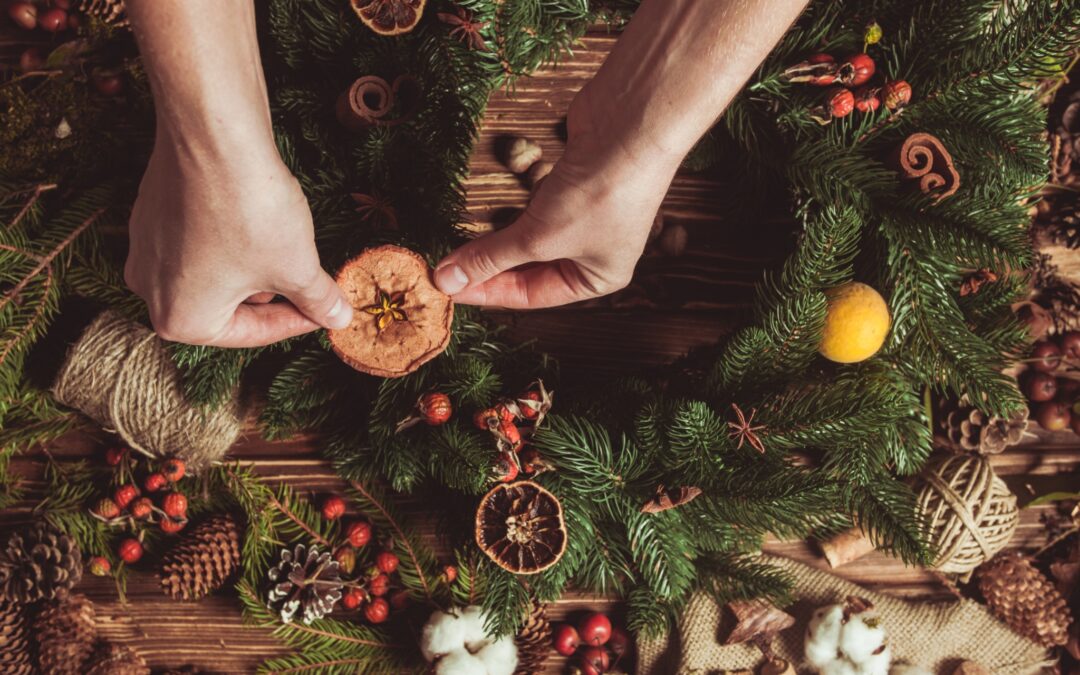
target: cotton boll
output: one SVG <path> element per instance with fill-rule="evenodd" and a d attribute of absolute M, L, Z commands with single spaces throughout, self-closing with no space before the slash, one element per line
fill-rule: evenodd
<path fill-rule="evenodd" d="M 889 671 L 889 675 L 934 675 L 930 671 L 918 665 L 904 664 L 893 665 Z"/>
<path fill-rule="evenodd" d="M 840 632 L 839 649 L 850 660 L 857 664 L 865 663 L 885 643 L 886 635 L 884 630 L 875 616 L 871 614 L 858 614 L 850 617 L 847 623 L 843 625 Z"/>
<path fill-rule="evenodd" d="M 480 606 L 472 605 L 459 610 L 460 618 L 464 626 L 464 644 L 470 652 L 475 653 L 492 641 L 485 629 L 485 622 L 486 618 Z"/>
<path fill-rule="evenodd" d="M 852 664 L 845 660 L 835 660 L 835 652 L 834 655 L 834 660 L 821 666 L 819 670 L 820 675 L 862 675 L 858 669 Z"/>
<path fill-rule="evenodd" d="M 518 663 L 518 652 L 517 647 L 512 637 L 504 637 L 489 644 L 476 653 L 476 657 L 486 665 L 487 675 L 513 675 Z"/>
<path fill-rule="evenodd" d="M 873 655 L 860 663 L 860 673 L 863 675 L 889 675 L 889 669 L 891 661 L 891 650 L 887 646 L 881 653 Z"/>
<path fill-rule="evenodd" d="M 824 668 L 837 660 L 844 611 L 842 605 L 830 605 L 819 609 L 815 611 L 810 621 L 805 645 L 805 652 L 807 660 L 812 666 L 824 673 Z M 842 675 L 839 671 L 836 675 Z"/>
<path fill-rule="evenodd" d="M 474 655 L 463 649 L 458 649 L 447 654 L 438 661 L 435 668 L 435 675 L 485 675 L 486 671 L 485 664 Z"/>
<path fill-rule="evenodd" d="M 420 642 L 421 653 L 427 662 L 433 662 L 436 657 L 453 651 L 462 649 L 466 640 L 466 624 L 460 617 L 440 611 L 435 611 L 429 618 L 423 629 Z"/>

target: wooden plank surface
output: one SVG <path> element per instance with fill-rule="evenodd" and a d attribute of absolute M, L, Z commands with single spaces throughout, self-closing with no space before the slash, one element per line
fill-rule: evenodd
<path fill-rule="evenodd" d="M 662 206 L 666 219 L 686 225 L 691 237 L 689 251 L 676 259 L 650 254 L 639 266 L 637 280 L 675 299 L 663 309 L 622 309 L 609 302 L 531 313 L 500 313 L 518 338 L 537 338 L 540 347 L 558 355 L 564 366 L 602 375 L 624 369 L 664 364 L 693 346 L 712 343 L 744 320 L 755 281 L 787 252 L 789 240 L 760 246 L 760 224 L 723 222 L 716 210 L 716 182 L 702 175 L 679 174 Z M 242 626 L 238 600 L 227 596 L 212 597 L 194 605 L 167 601 L 150 574 L 138 573 L 131 577 L 128 606 L 119 604 L 109 581 L 91 577 L 80 586 L 97 604 L 102 635 L 109 640 L 131 644 L 156 668 L 194 665 L 211 672 L 247 673 L 262 660 L 285 652 L 268 631 Z M 489 229 L 526 205 L 528 189 L 500 166 L 494 153 L 503 136 L 526 135 L 541 143 L 547 160 L 555 160 L 562 151 L 559 123 L 574 94 L 599 65 L 615 40 L 611 35 L 591 34 L 560 66 L 519 82 L 513 94 L 499 93 L 492 100 L 477 147 L 468 181 L 469 205 L 478 230 Z M 251 433 L 234 448 L 233 457 L 254 463 L 261 476 L 286 482 L 301 491 L 321 494 L 344 487 L 319 455 L 316 441 L 305 438 L 270 444 Z M 1071 436 L 1033 439 L 1029 445 L 993 458 L 995 468 L 1023 498 L 1029 488 L 1042 493 L 1048 485 L 1077 483 L 1080 453 Z M 915 598 L 940 598 L 947 595 L 933 575 L 875 553 L 840 570 L 840 575 L 878 590 Z M 3 515 L 6 525 L 26 518 L 41 492 L 42 454 L 31 453 L 15 460 L 12 469 L 26 477 L 27 500 Z M 100 439 L 85 435 L 63 438 L 48 449 L 57 458 L 85 457 L 101 450 Z M 1044 539 L 1039 519 L 1050 507 L 1025 510 L 1014 545 L 1035 547 Z M 554 605 L 551 614 L 556 619 L 581 609 L 609 606 L 609 600 L 571 593 Z M 766 550 L 820 565 L 820 557 L 806 542 L 770 541 Z M 437 547 L 433 521 L 422 516 L 428 507 L 418 498 L 405 505 Z M 553 657 L 547 672 L 559 672 L 563 662 Z"/>

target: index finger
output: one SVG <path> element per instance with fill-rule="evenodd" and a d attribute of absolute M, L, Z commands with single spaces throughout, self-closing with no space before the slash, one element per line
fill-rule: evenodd
<path fill-rule="evenodd" d="M 262 304 L 240 304 L 220 336 L 206 344 L 213 346 L 235 348 L 264 346 L 318 329 L 322 327 L 309 319 L 289 302 Z"/>

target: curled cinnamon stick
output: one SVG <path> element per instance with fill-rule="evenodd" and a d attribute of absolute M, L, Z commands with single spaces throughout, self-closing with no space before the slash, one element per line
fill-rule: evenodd
<path fill-rule="evenodd" d="M 917 181 L 920 191 L 927 195 L 932 196 L 935 204 L 956 193 L 960 185 L 960 176 L 955 167 L 951 156 L 939 139 L 928 133 L 918 132 L 909 136 L 892 155 L 892 164 L 900 174 L 902 179 L 908 181 Z"/>

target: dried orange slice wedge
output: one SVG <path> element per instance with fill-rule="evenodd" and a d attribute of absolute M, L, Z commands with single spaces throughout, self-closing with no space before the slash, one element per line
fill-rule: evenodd
<path fill-rule="evenodd" d="M 350 0 L 352 7 L 363 23 L 378 34 L 388 36 L 398 35 L 410 32 L 417 24 L 421 17 L 427 0 Z"/>

